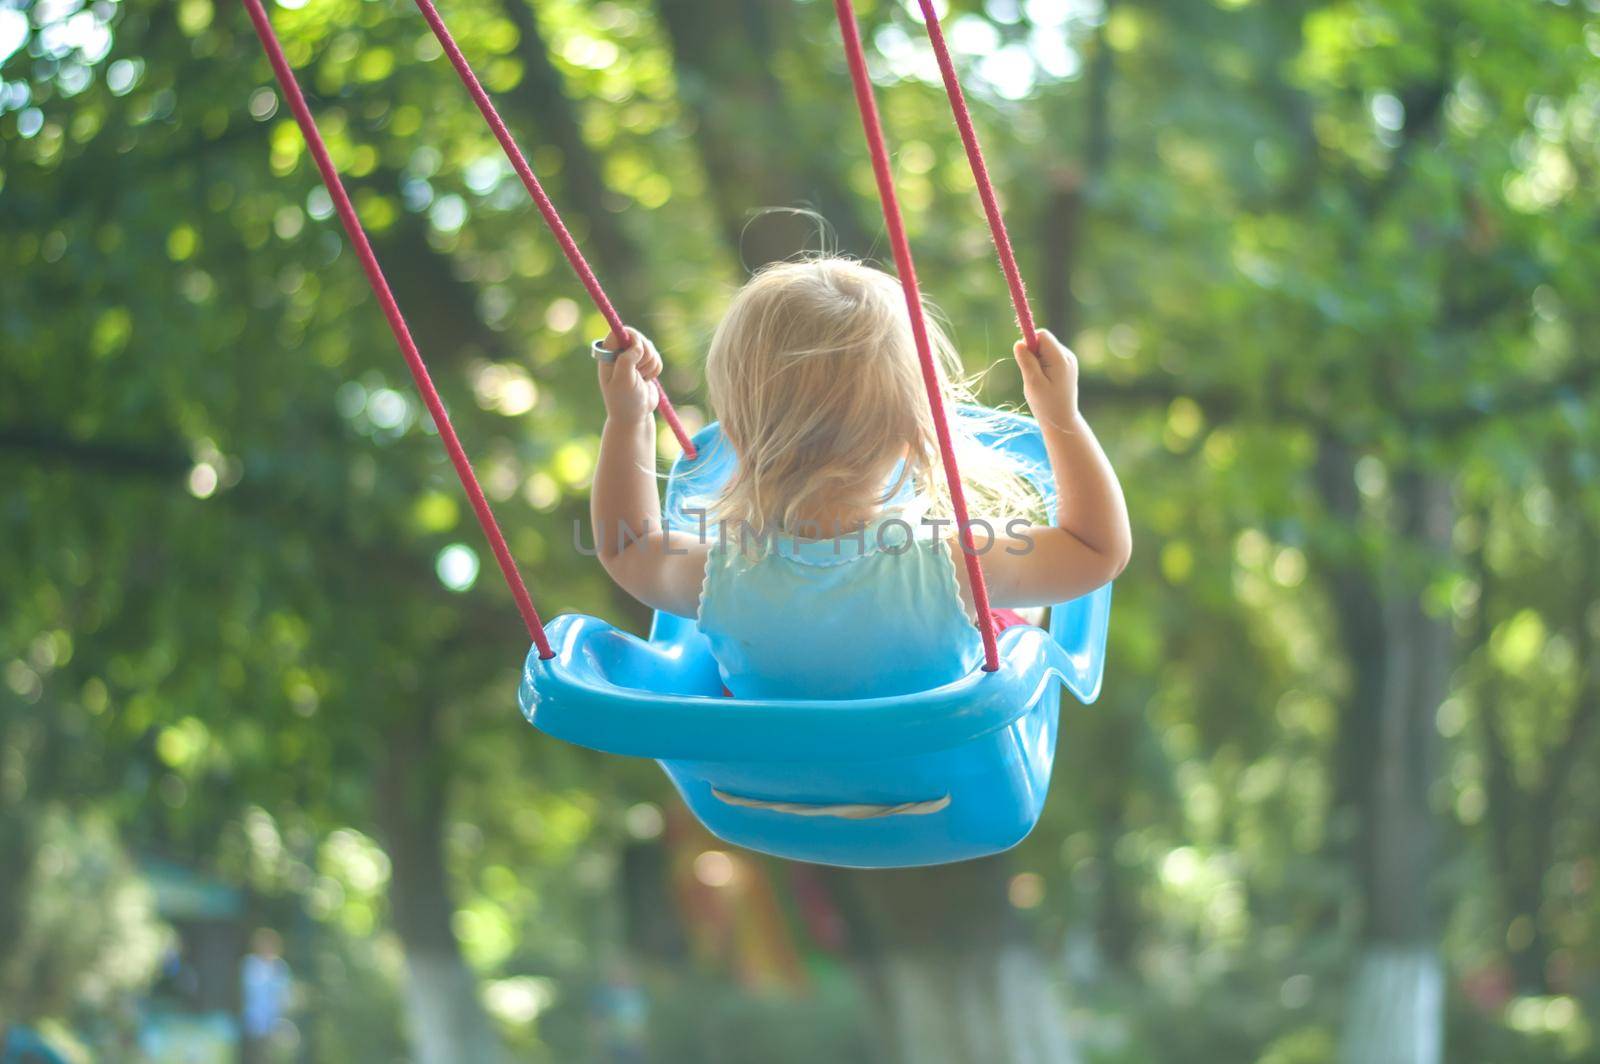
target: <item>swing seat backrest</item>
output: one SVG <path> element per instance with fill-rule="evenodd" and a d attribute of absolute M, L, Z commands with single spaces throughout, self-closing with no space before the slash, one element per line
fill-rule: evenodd
<path fill-rule="evenodd" d="M 1055 753 L 1061 687 L 1086 704 L 1099 694 L 1111 592 L 1110 586 L 1053 608 L 1048 631 L 1021 625 L 1000 633 L 1001 669 L 980 671 L 912 695 L 873 699 L 760 701 L 726 697 L 707 642 L 692 620 L 658 613 L 647 641 L 592 617 L 558 616 L 546 629 L 556 655 L 548 660 L 530 652 L 519 694 L 526 719 L 551 736 L 599 751 L 658 759 L 691 810 L 713 834 L 730 843 L 786 858 L 853 867 L 900 867 L 956 861 L 1006 850 L 1028 835 L 1042 810 Z M 668 486 L 664 520 L 677 527 L 697 529 L 697 512 L 733 469 L 733 455 L 714 424 L 695 436 L 698 458 L 676 462 Z M 981 442 L 1012 457 L 1055 509 L 1053 484 L 1038 427 L 1023 416 L 965 409 Z"/>

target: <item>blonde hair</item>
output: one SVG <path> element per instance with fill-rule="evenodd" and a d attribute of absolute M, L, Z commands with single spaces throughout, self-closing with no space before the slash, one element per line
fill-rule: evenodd
<path fill-rule="evenodd" d="M 841 501 L 882 504 L 894 498 L 909 480 L 934 515 L 949 515 L 949 496 L 901 283 L 883 271 L 840 257 L 772 264 L 758 272 L 737 294 L 712 339 L 706 366 L 710 401 L 725 436 L 739 457 L 737 468 L 710 509 L 716 519 L 765 532 L 804 534 L 805 516 Z M 1037 515 L 1042 501 L 1013 466 L 975 441 L 954 408 L 974 402 L 973 391 L 945 330 L 924 307 L 923 312 L 972 516 L 1003 517 Z M 887 485 L 885 479 L 901 458 L 900 475 Z"/>

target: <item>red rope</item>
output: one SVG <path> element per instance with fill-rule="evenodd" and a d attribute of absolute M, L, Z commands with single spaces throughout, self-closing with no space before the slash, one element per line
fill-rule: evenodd
<path fill-rule="evenodd" d="M 244 0 L 249 16 L 374 293 L 377 298 L 423 400 L 432 417 L 452 463 L 542 659 L 555 657 L 537 612 L 422 357 L 412 337 L 360 221 L 332 161 L 306 101 L 259 0 Z"/>
<path fill-rule="evenodd" d="M 1020 329 L 1028 349 L 1036 352 L 1038 345 L 1037 333 L 1024 285 L 979 142 L 971 118 L 932 0 L 919 0 L 930 42 L 933 48 L 953 113 L 987 219 L 992 237 L 1011 296 Z"/>
<path fill-rule="evenodd" d="M 918 355 L 975 605 L 985 653 L 985 671 L 996 671 L 999 665 L 994 622 L 990 612 L 988 593 L 973 541 L 971 525 L 929 337 L 913 260 L 897 199 L 888 151 L 869 76 L 852 0 L 834 0 L 856 98 L 871 157 L 877 187 L 897 269 L 905 296 Z"/>
<path fill-rule="evenodd" d="M 419 9 L 525 187 L 574 272 L 611 329 L 610 346 L 617 348 L 624 346 L 630 333 L 537 177 L 445 24 L 431 0 L 415 0 Z M 658 397 L 657 410 L 668 424 L 688 459 L 696 458 L 696 449 L 659 381 L 655 385 Z"/>

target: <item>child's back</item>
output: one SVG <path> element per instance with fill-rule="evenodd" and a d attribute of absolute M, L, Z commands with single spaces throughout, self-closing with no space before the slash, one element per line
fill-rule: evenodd
<path fill-rule="evenodd" d="M 890 515 L 836 539 L 777 538 L 760 555 L 744 548 L 735 535 L 710 549 L 698 618 L 730 691 L 738 697 L 839 699 L 904 694 L 960 678 L 982 659 L 981 643 L 962 602 L 952 559 L 945 545 L 926 535 L 913 535 L 912 524 Z"/>

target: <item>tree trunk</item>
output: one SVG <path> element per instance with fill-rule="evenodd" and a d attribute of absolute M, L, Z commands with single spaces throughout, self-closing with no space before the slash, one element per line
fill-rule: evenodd
<path fill-rule="evenodd" d="M 1374 940 L 1364 946 L 1351 984 L 1340 1048 L 1340 1064 L 1436 1064 L 1443 1059 L 1443 965 L 1436 946 L 1429 942 L 1390 944 Z"/>
<path fill-rule="evenodd" d="M 526 0 L 501 0 L 500 7 L 520 34 L 517 55 L 523 62 L 524 78 L 506 95 L 514 113 L 536 127 L 546 143 L 561 153 L 562 165 L 556 184 L 560 190 L 558 204 L 571 224 L 588 231 L 578 236 L 623 316 L 638 319 L 648 298 L 648 284 L 639 247 L 629 235 L 617 212 L 625 203 L 605 184 L 598 159 L 583 137 L 579 118 L 560 71 L 553 65 L 534 11 Z"/>
<path fill-rule="evenodd" d="M 1065 1007 L 1049 965 L 1020 936 L 1007 898 L 1008 864 L 1003 856 L 926 869 L 836 872 L 832 878 L 850 926 L 856 960 L 880 1013 L 881 1058 L 906 1064 L 1072 1064 L 1078 1059 L 1065 1025 Z"/>
<path fill-rule="evenodd" d="M 840 147 L 827 139 L 842 128 L 831 119 L 818 131 L 809 130 L 806 115 L 792 105 L 773 70 L 777 41 L 794 36 L 781 33 L 780 21 L 789 18 L 788 5 L 732 0 L 659 0 L 658 12 L 673 49 L 680 97 L 693 114 L 695 142 L 711 188 L 711 198 L 724 238 L 748 269 L 787 258 L 816 245 L 816 225 L 803 218 L 776 216 L 752 222 L 763 208 L 811 208 L 821 213 L 834 230 L 839 250 L 865 255 L 872 241 L 858 218 L 854 198 L 831 165 Z M 841 90 L 840 107 L 848 107 L 847 90 Z"/>
<path fill-rule="evenodd" d="M 1135 783 L 1140 776 L 1139 751 L 1147 725 L 1138 713 L 1077 714 L 1073 743 L 1078 750 L 1066 753 L 1075 763 L 1057 764 L 1057 775 L 1070 771 L 1078 790 L 1077 801 L 1084 803 L 1094 824 L 1095 867 L 1091 937 L 1084 941 L 1090 951 L 1081 955 L 1082 961 L 1123 973 L 1133 971 L 1142 920 L 1139 874 L 1117 857 L 1117 847 L 1126 832 Z M 1147 678 L 1125 678 L 1123 705 L 1146 705 L 1155 695 L 1158 686 Z"/>
<path fill-rule="evenodd" d="M 1440 1064 L 1443 1051 L 1443 971 L 1430 892 L 1436 827 L 1427 799 L 1436 764 L 1436 711 L 1448 694 L 1452 635 L 1447 623 L 1424 612 L 1418 575 L 1391 561 L 1372 569 L 1348 559 L 1329 572 L 1354 683 L 1343 717 L 1341 795 L 1357 809 L 1356 852 L 1364 919 L 1363 942 L 1351 984 L 1339 1055 L 1344 1064 Z M 1400 515 L 1399 539 L 1432 554 L 1448 551 L 1453 513 L 1448 483 L 1431 475 L 1407 471 L 1398 476 L 1392 501 Z M 1353 491 L 1353 456 L 1339 444 L 1324 442 L 1319 481 L 1330 508 L 1350 523 L 1359 517 L 1359 502 Z"/>
<path fill-rule="evenodd" d="M 389 895 L 393 925 L 404 949 L 407 971 L 404 998 L 415 1064 L 492 1064 L 503 1056 L 499 1038 L 478 998 L 476 980 L 463 959 L 451 922 L 455 907 L 444 861 L 447 774 L 439 755 L 435 710 L 421 709 L 412 719 L 394 721 L 388 732 L 387 760 L 380 785 L 378 815 L 392 867 Z"/>
<path fill-rule="evenodd" d="M 1551 993 L 1550 960 L 1554 945 L 1545 923 L 1545 877 L 1557 859 L 1557 833 L 1565 812 L 1572 773 L 1586 755 L 1589 739 L 1600 718 L 1600 673 L 1595 634 L 1588 620 L 1590 608 L 1600 595 L 1600 538 L 1580 510 L 1573 513 L 1577 529 L 1573 554 L 1579 561 L 1571 574 L 1572 608 L 1567 625 L 1581 678 L 1563 730 L 1544 750 L 1542 779 L 1528 788 L 1518 784 L 1512 763 L 1506 724 L 1520 706 L 1506 704 L 1500 677 L 1492 663 L 1485 660 L 1478 684 L 1477 720 L 1484 757 L 1488 796 L 1487 825 L 1491 864 L 1514 984 L 1520 993 L 1539 995 Z M 1479 588 L 1473 650 L 1485 655 L 1493 634 L 1499 586 L 1480 546 L 1474 559 Z M 1491 516 L 1487 508 L 1479 514 L 1480 542 L 1488 539 Z M 1572 497 L 1577 487 L 1557 481 L 1562 497 Z"/>
<path fill-rule="evenodd" d="M 1045 325 L 1070 343 L 1083 324 L 1081 310 L 1073 285 L 1083 258 L 1087 200 L 1091 199 L 1109 161 L 1112 146 L 1110 130 L 1110 87 L 1114 71 L 1112 56 L 1103 22 L 1095 37 L 1095 47 L 1086 77 L 1086 129 L 1079 165 L 1058 167 L 1049 178 L 1050 187 L 1044 211 L 1046 238 L 1043 242 L 1041 318 Z M 1115 0 L 1107 0 L 1107 12 Z"/>
<path fill-rule="evenodd" d="M 407 324 L 421 350 L 435 367 L 460 366 L 468 350 L 490 359 L 505 361 L 520 357 L 504 335 L 487 326 L 478 312 L 478 286 L 457 276 L 452 258 L 430 245 L 425 217 L 402 211 L 392 225 L 372 238 L 399 305 L 408 312 Z M 401 183 L 398 173 L 382 170 L 365 183 L 372 187 L 391 189 Z M 342 267 L 354 273 L 357 267 L 352 263 Z"/>

